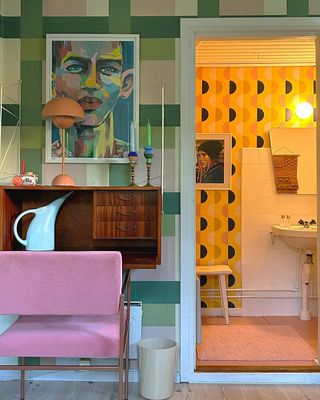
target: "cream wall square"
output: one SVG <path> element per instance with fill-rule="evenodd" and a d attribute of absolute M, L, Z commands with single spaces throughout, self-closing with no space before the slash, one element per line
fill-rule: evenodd
<path fill-rule="evenodd" d="M 220 0 L 220 15 L 222 16 L 243 15 L 241 16 L 258 15 L 264 15 L 264 0 L 254 0 L 256 1 L 248 0 L 236 0 L 238 1 L 230 0 Z"/>
<path fill-rule="evenodd" d="M 320 4 L 319 0 L 309 0 L 309 14 L 312 15 L 319 15 L 320 13 Z"/>
<path fill-rule="evenodd" d="M 4 84 L 15 84 L 19 82 L 20 76 L 20 53 L 21 39 L 11 39 L 7 38 L 2 40 L 3 52 L 3 56 L 2 60 L 4 60 L 2 70 L 2 78 L 1 82 Z M 4 103 L 11 103 L 15 102 L 20 103 L 20 88 L 17 84 L 4 89 L 5 96 L 3 100 Z M 7 96 L 11 97 L 11 99 L 7 97 Z"/>
<path fill-rule="evenodd" d="M 175 149 L 165 149 L 164 158 L 164 166 L 163 187 L 164 192 L 171 192 L 175 191 Z M 152 185 L 157 186 L 161 184 L 161 149 L 155 149 L 151 169 L 151 181 Z M 139 162 L 136 167 L 136 183 L 139 185 L 144 185 L 146 182 L 146 171 L 145 160 L 143 154 L 143 148 L 139 153 Z"/>
<path fill-rule="evenodd" d="M 287 0 L 265 0 L 264 3 L 264 14 L 272 16 L 273 15 L 286 15 L 287 11 Z"/>
<path fill-rule="evenodd" d="M 6 16 L 20 16 L 21 14 L 21 0 L 2 0 L 0 4 L 1 4 L 1 15 Z"/>
<path fill-rule="evenodd" d="M 108 16 L 109 14 L 109 0 L 86 0 L 86 15 L 89 16 Z"/>
<path fill-rule="evenodd" d="M 244 289 L 257 289 L 256 295 L 267 295 L 268 298 L 258 299 L 243 299 L 243 315 L 299 315 L 300 303 L 295 297 L 302 296 L 299 289 L 299 279 L 301 266 L 304 262 L 304 254 L 299 255 L 298 251 L 287 246 L 280 238 L 275 238 L 272 242 L 271 230 L 272 224 L 278 224 L 282 213 L 290 214 L 292 223 L 296 223 L 301 218 L 309 220 L 316 217 L 316 195 L 305 195 L 277 194 L 274 182 L 270 148 L 242 148 L 241 219 L 242 269 L 242 281 Z M 314 268 L 312 275 L 311 285 L 315 294 L 316 288 L 316 276 Z M 287 298 L 281 301 L 283 306 L 279 307 L 279 301 L 271 297 L 282 296 Z M 276 292 L 261 292 L 262 289 L 268 290 L 272 289 Z"/>
<path fill-rule="evenodd" d="M 141 104 L 161 104 L 161 92 L 162 82 L 165 82 L 165 104 L 175 104 L 175 61 L 165 60 L 153 60 L 151 61 L 140 61 L 140 87 L 139 100 Z"/>
<path fill-rule="evenodd" d="M 175 1 L 173 0 L 131 0 L 131 15 L 134 16 L 171 16 L 175 15 Z"/>
<path fill-rule="evenodd" d="M 86 0 L 68 0 L 66 8 L 66 0 L 43 0 L 43 16 L 85 16 L 87 11 L 87 4 Z"/>
<path fill-rule="evenodd" d="M 197 16 L 197 0 L 175 0 L 175 14 L 181 16 Z"/>
<path fill-rule="evenodd" d="M 13 176 L 14 175 L 18 174 L 20 170 L 19 166 L 20 162 L 20 139 L 19 141 L 20 133 L 20 128 L 13 126 L 2 126 L 0 130 L 0 184 L 10 184 Z"/>
<path fill-rule="evenodd" d="M 3 60 L 3 45 L 4 39 L 2 38 L 0 38 L 0 59 Z M 2 85 L 3 81 L 3 63 L 1 63 L 0 66 L 0 82 Z"/>
<path fill-rule="evenodd" d="M 173 281 L 177 280 L 175 274 L 175 266 L 176 244 L 176 237 L 163 237 L 161 245 L 162 249 L 161 256 L 161 264 L 156 269 L 148 270 L 132 270 L 132 280 L 135 281 Z"/>

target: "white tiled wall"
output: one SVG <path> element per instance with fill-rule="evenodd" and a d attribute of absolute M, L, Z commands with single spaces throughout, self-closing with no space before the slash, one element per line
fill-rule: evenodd
<path fill-rule="evenodd" d="M 297 298 L 300 294 L 298 287 L 301 266 L 304 262 L 304 254 L 299 255 L 298 251 L 290 248 L 277 237 L 272 244 L 271 237 L 271 224 L 279 224 L 281 214 L 290 214 L 292 223 L 296 223 L 300 218 L 308 220 L 316 219 L 316 195 L 276 194 L 271 158 L 271 152 L 269 148 L 242 148 L 242 192 L 241 207 L 242 280 L 244 289 L 253 289 L 280 290 L 276 292 L 243 292 L 247 295 L 256 294 L 269 296 L 262 299 L 243 299 L 243 315 L 298 315 L 300 307 L 300 302 Z M 314 266 L 310 293 L 315 296 L 316 290 L 316 279 Z M 315 311 L 316 300 L 310 300 L 310 310 Z M 283 296 L 289 298 L 279 299 L 271 298 L 275 296 Z M 316 255 L 314 255 L 314 264 L 316 261 Z"/>

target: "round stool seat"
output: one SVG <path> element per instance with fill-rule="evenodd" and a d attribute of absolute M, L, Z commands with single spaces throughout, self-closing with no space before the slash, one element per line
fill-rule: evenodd
<path fill-rule="evenodd" d="M 207 266 L 196 266 L 196 274 L 199 275 L 217 275 L 221 274 L 228 275 L 232 273 L 232 271 L 228 265 L 211 265 Z"/>

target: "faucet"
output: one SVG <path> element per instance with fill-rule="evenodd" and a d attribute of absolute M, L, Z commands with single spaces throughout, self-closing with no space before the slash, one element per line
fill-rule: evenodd
<path fill-rule="evenodd" d="M 313 218 L 312 220 L 308 222 L 309 221 L 300 219 L 298 222 L 298 224 L 303 225 L 305 229 L 306 228 L 309 228 L 311 224 L 312 225 L 316 225 L 316 222 Z"/>

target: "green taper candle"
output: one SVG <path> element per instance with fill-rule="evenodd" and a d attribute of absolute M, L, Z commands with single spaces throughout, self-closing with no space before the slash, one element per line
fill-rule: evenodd
<path fill-rule="evenodd" d="M 149 120 L 147 120 L 146 133 L 146 146 L 149 147 L 151 146 L 151 126 Z"/>

